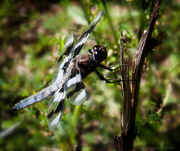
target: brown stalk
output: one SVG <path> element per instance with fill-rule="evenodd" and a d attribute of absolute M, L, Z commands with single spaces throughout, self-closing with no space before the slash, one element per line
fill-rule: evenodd
<path fill-rule="evenodd" d="M 161 0 L 157 0 L 154 6 L 152 15 L 150 16 L 148 29 L 144 32 L 140 39 L 136 53 L 134 57 L 133 65 L 132 74 L 131 80 L 129 80 L 129 70 L 128 66 L 123 66 L 123 65 L 128 63 L 128 59 L 124 59 L 123 52 L 123 36 L 121 33 L 120 48 L 120 63 L 121 69 L 120 71 L 122 76 L 123 82 L 122 80 L 123 93 L 122 91 L 123 108 L 121 112 L 121 128 L 120 135 L 116 137 L 114 141 L 115 145 L 115 149 L 118 151 L 131 151 L 133 148 L 133 142 L 136 135 L 135 123 L 137 108 L 139 91 L 140 87 L 140 83 L 141 79 L 143 66 L 145 59 L 149 52 L 151 52 L 153 48 L 157 46 L 158 44 L 157 40 L 151 37 L 154 26 L 158 13 L 159 7 L 160 9 L 160 4 Z"/>

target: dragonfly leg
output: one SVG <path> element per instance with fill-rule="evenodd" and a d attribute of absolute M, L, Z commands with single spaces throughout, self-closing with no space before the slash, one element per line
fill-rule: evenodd
<path fill-rule="evenodd" d="M 103 76 L 96 70 L 95 71 L 96 73 L 100 79 L 100 80 L 105 81 L 108 83 L 115 83 L 123 81 L 120 79 L 107 79 Z M 111 81 L 112 80 L 114 81 Z"/>
<path fill-rule="evenodd" d="M 110 71 L 114 71 L 120 68 L 122 65 L 117 67 L 118 68 L 112 69 L 113 66 L 114 66 L 118 64 L 119 63 L 115 63 L 115 64 L 110 67 L 108 67 L 98 62 L 93 60 L 91 63 L 93 67 L 94 66 L 99 67 Z"/>

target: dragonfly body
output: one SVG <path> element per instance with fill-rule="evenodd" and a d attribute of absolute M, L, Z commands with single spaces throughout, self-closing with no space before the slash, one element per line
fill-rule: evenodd
<path fill-rule="evenodd" d="M 46 88 L 14 105 L 11 110 L 19 110 L 29 106 L 42 100 L 52 96 L 49 101 L 47 109 L 47 119 L 48 125 L 51 131 L 55 129 L 61 118 L 63 110 L 65 99 L 66 97 L 73 105 L 80 105 L 86 100 L 87 91 L 84 84 L 82 80 L 88 75 L 92 72 L 95 71 L 102 81 L 110 82 L 102 76 L 97 70 L 96 68 L 99 67 L 112 71 L 112 69 L 101 64 L 101 62 L 107 58 L 107 52 L 105 47 L 96 45 L 91 49 L 89 50 L 90 54 L 85 54 L 79 55 L 80 52 L 85 43 L 101 17 L 104 11 L 101 11 L 95 18 L 87 28 L 77 42 L 74 47 L 75 35 L 70 35 L 67 39 L 63 48 L 64 53 L 60 56 L 55 67 L 53 79 L 53 84 Z"/>
<path fill-rule="evenodd" d="M 82 79 L 83 79 L 89 75 L 90 73 L 94 72 L 101 62 L 107 58 L 107 52 L 105 47 L 96 45 L 93 47 L 94 48 L 88 51 L 92 54 L 86 54 L 80 55 L 75 58 L 75 63 L 76 61 L 79 68 L 80 68 L 81 74 Z M 99 58 L 101 59 L 96 59 Z"/>
<path fill-rule="evenodd" d="M 66 70 L 67 71 L 71 71 L 71 75 L 75 76 L 77 75 L 73 72 L 77 71 L 77 68 L 79 68 L 81 75 L 82 79 L 83 79 L 89 75 L 91 73 L 95 71 L 98 66 L 98 63 L 102 62 L 103 60 L 107 58 L 107 52 L 105 47 L 96 45 L 97 46 L 94 46 L 92 50 L 88 50 L 93 54 L 84 54 L 76 56 L 72 61 L 72 62 Z M 38 92 L 34 95 L 31 96 L 15 105 L 12 109 L 13 110 L 19 110 L 36 103 L 41 101 L 53 95 L 57 90 L 61 91 L 63 90 L 59 88 L 62 88 L 64 83 L 63 82 L 64 80 L 65 82 L 67 78 L 61 78 L 61 80 L 60 81 L 56 81 L 51 85 L 48 87 Z M 95 59 L 96 54 L 99 55 L 101 55 L 101 59 L 100 62 L 96 61 Z M 71 84 L 73 80 L 73 79 L 70 80 L 67 84 L 68 88 Z M 100 51 L 102 53 L 97 53 L 96 51 Z M 67 73 L 66 77 L 69 77 L 69 76 Z M 67 97 L 70 97 L 70 95 L 67 95 Z M 70 78 L 76 78 L 74 77 L 70 77 Z M 74 67 L 74 70 L 71 69 Z M 75 82 L 79 82 L 81 81 L 77 81 Z M 78 72 L 77 74 L 79 74 Z"/>

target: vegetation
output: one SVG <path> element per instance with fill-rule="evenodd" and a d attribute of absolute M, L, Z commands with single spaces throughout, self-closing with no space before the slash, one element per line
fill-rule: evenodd
<path fill-rule="evenodd" d="M 143 31 L 147 29 L 149 16 L 152 10 L 153 2 L 145 0 L 129 0 L 120 2 L 116 1 L 112 2 L 96 1 L 56 1 L 50 2 L 44 1 L 40 2 L 32 1 L 0 1 L 0 91 L 0 150 L 81 150 L 85 151 L 96 150 L 108 150 L 110 151 L 114 149 L 114 139 L 120 132 L 120 110 L 122 109 L 121 92 L 121 83 L 110 84 L 100 81 L 96 75 L 92 74 L 84 80 L 88 93 L 87 101 L 82 106 L 74 106 L 66 100 L 63 116 L 57 128 L 52 132 L 49 131 L 46 121 L 46 108 L 48 99 L 18 112 L 8 111 L 14 104 L 51 84 L 53 76 L 53 67 L 60 54 L 65 40 L 69 34 L 75 33 L 77 39 L 100 10 L 105 10 L 103 16 L 100 20 L 94 32 L 90 37 L 83 48 L 82 53 L 86 53 L 93 45 L 98 44 L 104 45 L 108 51 L 108 59 L 103 63 L 109 66 L 117 62 L 119 58 L 120 35 L 122 30 L 124 38 L 124 47 L 129 57 L 129 68 L 132 68 L 132 61 L 137 48 L 140 37 Z M 155 27 L 152 35 L 162 43 L 152 51 L 148 57 L 144 68 L 143 77 L 141 81 L 138 109 L 136 119 L 136 125 L 137 135 L 134 141 L 134 150 L 174 150 L 179 148 L 180 121 L 179 117 L 180 113 L 180 97 L 179 93 L 180 89 L 180 55 L 179 50 L 180 46 L 179 41 L 180 37 L 179 26 L 180 5 L 178 0 L 173 1 L 166 0 L 162 1 Z M 119 71 L 111 73 L 106 71 L 100 70 L 103 75 L 110 78 L 121 78 Z M 8 134 L 3 133 L 10 128 L 15 128 Z"/>

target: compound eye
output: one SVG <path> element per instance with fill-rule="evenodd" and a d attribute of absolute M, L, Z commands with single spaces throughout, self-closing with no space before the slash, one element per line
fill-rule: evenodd
<path fill-rule="evenodd" d="M 97 45 L 96 44 L 93 48 L 95 57 L 95 59 L 97 62 L 101 62 L 107 58 L 107 52 L 105 47 Z"/>
<path fill-rule="evenodd" d="M 92 48 L 95 50 L 97 50 L 97 46 L 96 45 Z"/>

